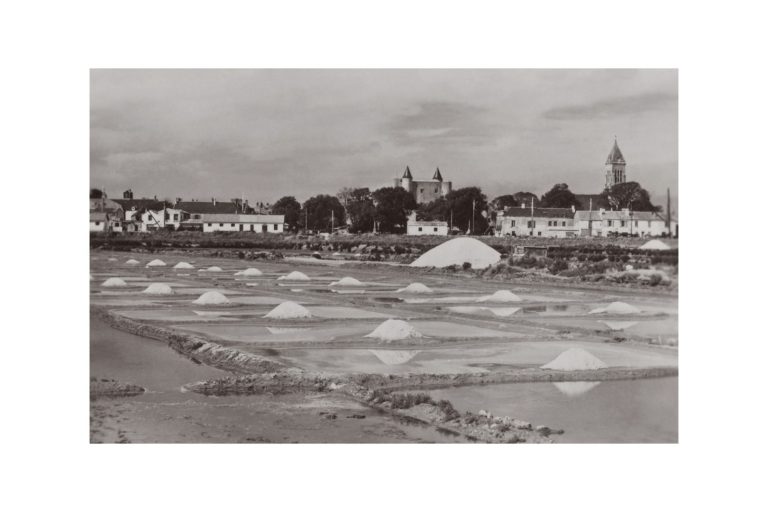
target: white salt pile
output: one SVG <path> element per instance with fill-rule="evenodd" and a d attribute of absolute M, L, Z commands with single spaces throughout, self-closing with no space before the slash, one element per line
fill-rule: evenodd
<path fill-rule="evenodd" d="M 311 279 L 307 275 L 301 272 L 297 271 L 293 271 L 288 274 L 277 278 L 278 280 L 299 281 L 308 281 Z"/>
<path fill-rule="evenodd" d="M 333 282 L 328 285 L 330 286 L 361 286 L 364 284 L 355 278 L 351 277 L 345 277 L 337 281 Z"/>
<path fill-rule="evenodd" d="M 421 351 L 417 350 L 372 350 L 368 350 L 383 363 L 387 365 L 398 365 L 406 363 L 412 360 Z"/>
<path fill-rule="evenodd" d="M 588 370 L 605 368 L 609 367 L 605 363 L 588 352 L 580 348 L 571 348 L 562 353 L 553 360 L 546 364 L 541 366 L 542 369 L 565 370 L 565 371 L 580 370 Z"/>
<path fill-rule="evenodd" d="M 107 259 L 109 260 L 108 261 L 112 262 L 117 261 L 117 258 L 111 257 Z"/>
<path fill-rule="evenodd" d="M 142 292 L 146 294 L 157 295 L 169 295 L 174 293 L 171 287 L 164 283 L 152 283 Z"/>
<path fill-rule="evenodd" d="M 497 317 L 508 317 L 514 315 L 520 308 L 511 307 L 509 308 L 486 308 L 490 311 Z"/>
<path fill-rule="evenodd" d="M 128 265 L 136 265 L 140 263 L 140 262 L 134 259 L 130 259 L 126 261 L 127 266 Z"/>
<path fill-rule="evenodd" d="M 115 277 L 112 277 L 103 282 L 101 286 L 108 287 L 123 287 L 127 286 L 126 282 L 123 279 Z"/>
<path fill-rule="evenodd" d="M 560 391 L 567 396 L 573 397 L 583 395 L 600 384 L 600 381 L 574 381 L 572 382 L 553 382 L 553 385 Z"/>
<path fill-rule="evenodd" d="M 146 265 L 146 267 L 163 266 L 167 265 L 165 263 L 165 262 L 159 259 L 154 259 Z"/>
<path fill-rule="evenodd" d="M 522 300 L 520 297 L 508 290 L 499 290 L 490 295 L 482 296 L 477 299 L 476 302 L 494 302 L 498 303 L 515 302 L 519 302 Z"/>
<path fill-rule="evenodd" d="M 403 288 L 397 290 L 397 293 L 412 293 L 416 294 L 429 293 L 433 293 L 433 290 L 422 283 L 414 282 Z"/>
<path fill-rule="evenodd" d="M 421 338 L 422 334 L 417 331 L 412 325 L 405 321 L 396 319 L 388 319 L 381 324 L 372 332 L 366 335 L 367 338 L 375 338 L 386 341 L 399 340 L 413 338 Z"/>
<path fill-rule="evenodd" d="M 637 314 L 641 312 L 641 310 L 635 307 L 630 305 L 623 302 L 612 302 L 606 307 L 593 309 L 588 314 L 611 314 L 620 315 L 633 314 Z"/>
<path fill-rule="evenodd" d="M 248 269 L 235 273 L 236 276 L 251 277 L 260 276 L 263 274 L 259 269 L 253 268 L 248 268 Z"/>
<path fill-rule="evenodd" d="M 640 250 L 670 250 L 671 248 L 669 245 L 659 240 L 651 240 L 640 246 Z"/>
<path fill-rule="evenodd" d="M 415 267 L 435 267 L 442 268 L 454 265 L 462 266 L 464 262 L 470 262 L 472 269 L 481 269 L 498 262 L 501 257 L 500 253 L 479 240 L 468 237 L 461 237 L 447 241 L 428 251 L 410 264 Z"/>
<path fill-rule="evenodd" d="M 612 331 L 619 331 L 630 328 L 638 323 L 634 321 L 627 321 L 623 322 L 617 321 L 600 321 L 604 324 Z"/>
<path fill-rule="evenodd" d="M 222 270 L 220 267 L 216 266 L 211 266 L 205 269 L 200 269 L 199 272 L 221 272 Z"/>
<path fill-rule="evenodd" d="M 172 268 L 177 269 L 193 269 L 194 267 L 190 263 L 181 261 L 183 262 L 179 262 Z"/>
<path fill-rule="evenodd" d="M 263 317 L 266 318 L 285 319 L 304 318 L 311 318 L 312 316 L 308 309 L 292 301 L 286 301 L 277 306 Z"/>
<path fill-rule="evenodd" d="M 209 291 L 204 293 L 197 299 L 192 303 L 204 305 L 219 304 L 227 304 L 231 302 L 226 296 L 221 293 L 217 291 Z"/>

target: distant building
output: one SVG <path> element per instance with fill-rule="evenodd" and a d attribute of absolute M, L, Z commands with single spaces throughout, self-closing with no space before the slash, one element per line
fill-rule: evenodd
<path fill-rule="evenodd" d="M 574 220 L 581 236 L 590 236 L 599 237 L 621 235 L 638 236 L 642 237 L 649 236 L 653 237 L 660 236 L 676 236 L 677 230 L 677 221 L 671 220 L 671 226 L 667 227 L 667 220 L 660 214 L 656 212 L 639 212 L 626 209 L 614 211 L 602 209 L 595 211 L 576 211 Z"/>
<path fill-rule="evenodd" d="M 436 235 L 443 236 L 448 235 L 448 223 L 443 221 L 417 221 L 415 211 L 409 218 L 407 224 L 407 235 Z"/>
<path fill-rule="evenodd" d="M 626 162 L 621 151 L 618 146 L 616 139 L 612 148 L 606 160 L 605 166 L 606 170 L 606 174 L 605 189 L 611 189 L 614 185 L 626 182 Z"/>
<path fill-rule="evenodd" d="M 417 203 L 421 204 L 430 202 L 445 196 L 452 191 L 452 182 L 448 181 L 444 181 L 438 167 L 433 176 L 432 180 L 426 181 L 422 181 L 414 180 L 408 165 L 402 177 L 403 178 L 394 178 L 394 186 L 408 190 L 414 197 Z"/>
<path fill-rule="evenodd" d="M 182 227 L 190 227 L 189 224 L 201 224 L 203 232 L 217 232 L 221 231 L 234 232 L 275 233 L 284 233 L 284 215 L 261 215 L 239 214 L 225 214 L 211 213 L 209 214 L 201 214 L 201 219 L 191 219 L 182 223 Z"/>
<path fill-rule="evenodd" d="M 579 233 L 574 222 L 575 208 L 566 208 L 512 207 L 505 209 L 503 213 L 498 214 L 496 218 L 495 235 L 500 236 L 525 236 L 558 238 L 575 237 Z"/>

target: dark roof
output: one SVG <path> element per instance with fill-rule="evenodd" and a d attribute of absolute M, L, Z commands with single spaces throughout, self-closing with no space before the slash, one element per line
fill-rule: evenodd
<path fill-rule="evenodd" d="M 117 203 L 122 207 L 124 211 L 139 210 L 158 210 L 162 209 L 166 206 L 163 201 L 152 199 L 113 199 L 113 201 Z"/>
<path fill-rule="evenodd" d="M 407 166 L 405 171 L 403 175 L 403 178 L 413 179 L 409 166 Z"/>
<path fill-rule="evenodd" d="M 575 213 L 569 208 L 546 208 L 534 207 L 532 216 L 531 208 L 515 207 L 510 207 L 504 209 L 504 217 L 526 217 L 563 218 L 573 218 Z"/>
<path fill-rule="evenodd" d="M 606 160 L 606 164 L 626 164 L 625 160 L 619 148 L 616 139 L 612 148 Z"/>
<path fill-rule="evenodd" d="M 591 206 L 594 211 L 600 208 L 602 203 L 601 194 L 574 194 L 576 199 L 578 203 L 576 206 L 577 210 L 590 210 L 590 198 L 591 200 Z M 606 206 L 602 205 L 604 207 Z"/>
<path fill-rule="evenodd" d="M 178 202 L 174 207 L 193 214 L 232 214 L 239 213 L 236 203 L 230 202 L 216 202 L 215 204 L 211 201 L 188 201 L 184 202 Z"/>
<path fill-rule="evenodd" d="M 434 174 L 432 179 L 434 180 L 443 181 L 443 179 L 439 169 L 439 166 L 436 170 L 435 174 Z"/>

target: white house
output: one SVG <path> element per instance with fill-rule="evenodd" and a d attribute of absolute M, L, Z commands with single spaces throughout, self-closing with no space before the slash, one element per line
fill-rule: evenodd
<path fill-rule="evenodd" d="M 141 231 L 149 231 L 159 229 L 164 229 L 170 226 L 176 231 L 182 222 L 189 218 L 189 214 L 180 209 L 172 208 L 165 208 L 158 210 L 149 210 L 141 214 Z"/>
<path fill-rule="evenodd" d="M 102 232 L 107 230 L 109 220 L 107 212 L 90 212 L 90 232 Z"/>
<path fill-rule="evenodd" d="M 217 232 L 221 231 L 230 232 L 244 232 L 242 231 L 261 233 L 284 233 L 284 215 L 264 215 L 242 214 L 201 214 L 202 232 Z"/>
<path fill-rule="evenodd" d="M 666 220 L 662 215 L 656 212 L 635 212 L 625 209 L 613 211 L 601 209 L 596 211 L 576 211 L 575 220 L 580 235 L 601 237 L 613 235 L 646 236 L 656 237 L 665 235 L 670 236 L 676 233 L 676 221 L 672 221 L 671 225 L 668 229 Z"/>
<path fill-rule="evenodd" d="M 448 223 L 443 221 L 417 221 L 415 211 L 408 217 L 407 228 L 407 235 L 439 235 L 443 236 L 448 235 Z"/>
<path fill-rule="evenodd" d="M 575 212 L 573 208 L 540 208 L 512 207 L 506 209 L 496 217 L 496 227 L 495 232 L 496 236 L 525 236 L 559 238 L 573 237 L 578 235 L 578 230 L 575 225 L 574 218 Z"/>

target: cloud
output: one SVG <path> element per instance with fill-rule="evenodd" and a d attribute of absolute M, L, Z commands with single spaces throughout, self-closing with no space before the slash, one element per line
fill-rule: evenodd
<path fill-rule="evenodd" d="M 544 112 L 543 117 L 552 120 L 587 120 L 599 118 L 609 118 L 641 114 L 648 112 L 677 108 L 677 94 L 654 92 L 601 100 L 585 104 L 555 107 Z"/>
<path fill-rule="evenodd" d="M 488 139 L 493 133 L 493 126 L 485 119 L 486 109 L 468 103 L 454 102 L 441 102 L 433 101 L 419 103 L 412 107 L 408 113 L 396 116 L 389 125 L 389 134 L 395 143 L 408 146 L 430 144 L 454 144 L 469 143 L 476 144 Z"/>

